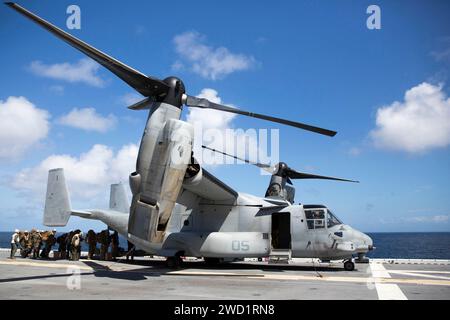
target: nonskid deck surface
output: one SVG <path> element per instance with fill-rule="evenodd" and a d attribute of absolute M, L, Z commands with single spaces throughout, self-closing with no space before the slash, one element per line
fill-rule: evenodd
<path fill-rule="evenodd" d="M 310 259 L 296 259 L 289 264 L 272 264 L 251 261 L 224 264 L 211 267 L 201 262 L 192 260 L 184 263 L 181 268 L 175 270 L 166 268 L 163 259 L 144 257 L 137 257 L 134 264 L 127 264 L 121 258 L 118 262 L 81 259 L 77 262 L 62 260 L 37 260 L 17 258 L 13 260 L 8 259 L 8 252 L 0 250 L 0 299 L 7 299 L 249 299 L 384 299 L 450 299 L 450 260 L 372 260 L 370 264 L 356 264 L 356 271 L 344 271 L 341 263 L 326 264 L 314 262 Z"/>

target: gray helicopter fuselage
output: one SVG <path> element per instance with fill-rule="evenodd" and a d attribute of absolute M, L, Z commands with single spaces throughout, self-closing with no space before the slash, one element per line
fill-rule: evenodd
<path fill-rule="evenodd" d="M 166 256 L 178 255 L 200 257 L 210 257 L 234 259 L 269 256 L 274 249 L 290 250 L 292 258 L 319 258 L 323 260 L 329 260 L 348 259 L 354 254 L 367 252 L 373 241 L 366 235 L 347 225 L 341 224 L 330 226 L 326 223 L 327 215 L 327 209 L 323 207 L 318 210 L 324 210 L 323 221 L 311 229 L 311 223 L 305 214 L 304 205 L 290 205 L 280 209 L 264 209 L 272 204 L 262 198 L 240 193 L 234 204 L 204 203 L 190 208 L 177 203 L 170 218 L 166 231 L 164 241 L 160 243 L 151 243 L 134 238 L 132 240 L 138 247 L 151 254 Z M 124 236 L 128 238 L 128 214 L 110 213 L 106 211 L 92 211 L 92 215 L 86 218 L 101 220 Z"/>
<path fill-rule="evenodd" d="M 150 107 L 150 112 L 142 139 L 135 172 L 130 175 L 130 186 L 133 197 L 129 212 L 117 210 L 98 210 L 74 211 L 69 206 L 67 190 L 57 170 L 52 173 L 56 176 L 49 178 L 46 215 L 50 220 L 49 225 L 63 225 L 69 213 L 85 218 L 100 220 L 120 233 L 139 248 L 151 254 L 169 257 L 182 256 L 235 259 L 270 256 L 275 249 L 288 251 L 290 257 L 309 258 L 319 258 L 323 260 L 349 259 L 354 254 L 367 252 L 372 245 L 372 240 L 367 236 L 346 225 L 341 224 L 330 226 L 326 223 L 328 217 L 326 208 L 318 208 L 324 212 L 321 219 L 311 228 L 303 205 L 292 205 L 294 189 L 286 191 L 286 179 L 275 176 L 271 177 L 271 186 L 281 187 L 282 193 L 270 193 L 264 198 L 237 192 L 200 167 L 192 173 L 192 177 L 186 176 L 191 157 L 193 138 L 193 129 L 191 125 L 178 119 L 182 110 L 169 104 L 163 103 L 153 103 Z M 54 220 L 58 212 L 63 212 L 64 221 Z M 64 191 L 61 197 L 56 197 L 54 193 Z"/>

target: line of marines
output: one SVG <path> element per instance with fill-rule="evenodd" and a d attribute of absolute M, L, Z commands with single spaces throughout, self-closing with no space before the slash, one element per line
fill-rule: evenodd
<path fill-rule="evenodd" d="M 12 237 L 11 246 L 11 254 L 10 258 L 14 260 L 17 249 L 20 249 L 20 255 L 23 259 L 29 257 L 34 259 L 41 258 L 48 259 L 53 246 L 58 244 L 57 255 L 54 251 L 54 258 L 68 259 L 76 261 L 80 259 L 82 241 L 85 241 L 88 245 L 88 259 L 93 259 L 98 252 L 97 245 L 100 244 L 99 256 L 100 260 L 106 260 L 109 248 L 111 248 L 111 258 L 115 260 L 119 255 L 119 237 L 116 230 L 112 233 L 107 229 L 97 233 L 92 229 L 88 231 L 86 235 L 79 229 L 65 233 L 57 237 L 56 230 L 49 231 L 45 231 L 33 229 L 30 232 L 26 231 L 20 231 L 16 229 Z"/>

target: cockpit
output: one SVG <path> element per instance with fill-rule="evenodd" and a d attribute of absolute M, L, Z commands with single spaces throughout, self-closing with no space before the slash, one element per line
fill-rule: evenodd
<path fill-rule="evenodd" d="M 303 205 L 303 210 L 305 219 L 301 219 L 302 228 L 307 227 L 307 232 L 304 232 L 305 241 L 299 241 L 299 251 L 304 250 L 300 253 L 305 257 L 315 255 L 307 252 L 312 248 L 316 255 L 322 249 L 321 261 L 337 260 L 343 258 L 347 259 L 344 264 L 345 270 L 354 270 L 354 264 L 348 257 L 357 254 L 359 262 L 367 260 L 364 255 L 369 251 L 373 249 L 373 241 L 369 236 L 355 229 L 348 225 L 344 225 L 336 215 L 324 205 Z"/>
<path fill-rule="evenodd" d="M 309 230 L 315 229 L 319 229 L 330 228 L 337 225 L 341 225 L 342 223 L 329 209 L 324 206 L 320 205 L 304 205 L 304 209 L 307 225 Z"/>

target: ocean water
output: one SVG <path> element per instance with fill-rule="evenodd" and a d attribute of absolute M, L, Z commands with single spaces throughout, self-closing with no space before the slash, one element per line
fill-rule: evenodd
<path fill-rule="evenodd" d="M 412 233 L 367 233 L 372 239 L 376 248 L 367 255 L 372 258 L 392 258 L 415 259 L 450 259 L 450 232 L 416 232 Z"/>
<path fill-rule="evenodd" d="M 367 255 L 372 258 L 391 258 L 414 259 L 450 259 L 450 232 L 445 232 L 439 233 L 367 233 L 373 239 L 376 249 Z M 0 248 L 9 248 L 12 232 L 0 232 Z M 127 249 L 127 242 L 125 238 L 119 236 L 120 247 Z M 87 246 L 84 242 L 81 248 L 87 252 Z"/>

